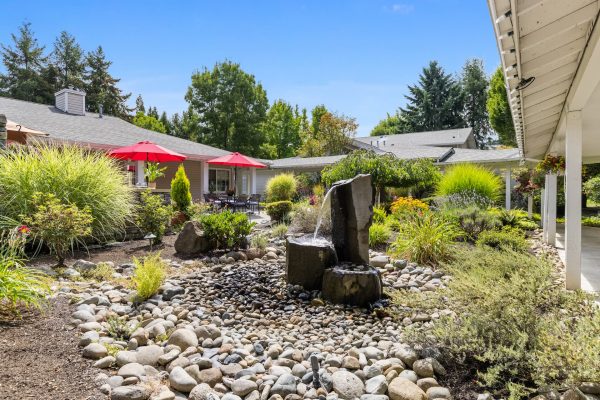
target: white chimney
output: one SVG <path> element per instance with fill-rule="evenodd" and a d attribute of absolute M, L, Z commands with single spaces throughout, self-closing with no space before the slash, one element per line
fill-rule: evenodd
<path fill-rule="evenodd" d="M 67 89 L 67 88 L 55 93 L 55 106 L 59 109 L 67 113 L 77 115 L 85 115 L 85 97 L 86 93 L 75 89 Z"/>

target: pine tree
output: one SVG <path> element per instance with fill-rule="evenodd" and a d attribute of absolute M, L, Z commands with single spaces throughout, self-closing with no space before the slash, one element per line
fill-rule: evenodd
<path fill-rule="evenodd" d="M 481 149 L 487 148 L 490 143 L 490 128 L 486 106 L 487 99 L 488 81 L 484 70 L 483 61 L 479 59 L 469 59 L 465 64 L 463 68 L 461 80 L 462 91 L 464 96 L 464 118 L 468 126 L 472 128 L 477 145 Z"/>
<path fill-rule="evenodd" d="M 167 133 L 170 133 L 171 129 L 170 122 L 165 111 L 163 111 L 160 117 L 159 121 L 162 123 L 165 128 Z"/>
<path fill-rule="evenodd" d="M 96 50 L 87 54 L 86 58 L 87 66 L 85 75 L 86 87 L 86 110 L 92 112 L 99 112 L 99 105 L 103 105 L 103 109 L 105 114 L 126 118 L 132 110 L 127 107 L 126 102 L 132 93 L 124 94 L 117 86 L 120 79 L 114 78 L 109 72 L 109 68 L 113 62 L 107 60 L 104 51 L 100 45 Z"/>
<path fill-rule="evenodd" d="M 158 113 L 157 108 L 155 107 L 150 106 L 148 109 L 147 115 L 152 117 L 158 120 L 160 117 Z"/>
<path fill-rule="evenodd" d="M 44 55 L 45 46 L 40 46 L 31 29 L 31 23 L 25 23 L 20 26 L 18 35 L 11 34 L 13 46 L 8 46 L 2 45 L 1 49 L 2 60 L 6 70 L 5 74 L 0 75 L 0 94 L 17 99 L 42 103 L 49 103 L 53 102 L 54 96 L 52 82 L 45 82 L 42 73 L 47 66 L 48 57 Z M 50 76 L 53 74 L 46 74 L 44 75 Z"/>
<path fill-rule="evenodd" d="M 419 77 L 419 83 L 408 87 L 410 95 L 405 96 L 408 101 L 407 107 L 400 109 L 400 114 L 406 121 L 405 129 L 409 132 L 430 131 L 465 127 L 465 122 L 462 116 L 463 106 L 463 98 L 460 86 L 451 75 L 445 73 L 442 67 L 435 61 L 431 61 L 428 67 L 425 67 Z"/>
<path fill-rule="evenodd" d="M 64 30 L 55 41 L 52 57 L 59 74 L 57 84 L 59 88 L 69 88 L 84 89 L 84 84 L 83 79 L 85 68 L 84 52 L 73 36 Z"/>
<path fill-rule="evenodd" d="M 181 117 L 178 113 L 174 113 L 172 116 L 169 124 L 171 128 L 169 134 L 174 136 L 181 137 L 182 135 Z"/>
<path fill-rule="evenodd" d="M 490 86 L 486 105 L 491 125 L 498 135 L 500 144 L 508 146 L 517 146 L 516 137 L 513 123 L 511 110 L 508 101 L 504 77 L 501 67 L 499 67 L 492 76 L 490 82 Z"/>
<path fill-rule="evenodd" d="M 144 113 L 146 112 L 143 100 L 141 94 L 137 96 L 135 103 L 136 104 L 135 109 L 136 114 L 140 112 Z"/>

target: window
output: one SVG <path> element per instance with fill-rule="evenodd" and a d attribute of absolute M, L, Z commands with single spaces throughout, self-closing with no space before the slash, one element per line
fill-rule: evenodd
<path fill-rule="evenodd" d="M 209 169 L 209 191 L 216 193 L 225 193 L 229 189 L 230 185 L 230 170 L 222 169 Z"/>

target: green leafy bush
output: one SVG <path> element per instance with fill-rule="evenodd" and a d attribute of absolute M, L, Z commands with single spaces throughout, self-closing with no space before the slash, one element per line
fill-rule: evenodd
<path fill-rule="evenodd" d="M 486 168 L 475 164 L 457 164 L 447 169 L 438 183 L 436 194 L 438 196 L 448 196 L 456 194 L 474 194 L 493 201 L 498 200 L 503 186 L 501 178 Z"/>
<path fill-rule="evenodd" d="M 596 216 L 589 216 L 591 217 L 586 217 L 582 218 L 582 224 L 585 226 L 600 227 L 600 217 Z"/>
<path fill-rule="evenodd" d="M 297 181 L 293 174 L 280 174 L 275 176 L 268 180 L 266 187 L 266 198 L 268 202 L 291 201 L 296 194 L 297 190 Z"/>
<path fill-rule="evenodd" d="M 451 259 L 453 243 L 458 233 L 456 226 L 438 214 L 428 211 L 421 214 L 416 214 L 398 225 L 398 235 L 392 246 L 393 251 L 396 255 L 421 264 L 437 265 L 439 263 Z"/>
<path fill-rule="evenodd" d="M 141 193 L 141 202 L 137 209 L 136 222 L 144 234 L 153 234 L 157 237 L 154 240 L 154 244 L 160 244 L 171 218 L 171 210 L 169 206 L 165 206 L 161 197 L 157 195 L 153 195 L 151 191 L 145 191 Z"/>
<path fill-rule="evenodd" d="M 474 243 L 481 232 L 498 229 L 501 227 L 501 223 L 496 214 L 485 209 L 482 209 L 476 206 L 471 206 L 463 209 L 455 208 L 445 211 L 444 214 L 448 219 L 454 220 L 460 229 L 464 233 L 463 238 Z"/>
<path fill-rule="evenodd" d="M 373 223 L 369 229 L 369 247 L 377 247 L 382 246 L 387 244 L 391 236 L 391 231 L 389 227 L 385 224 L 379 223 Z"/>
<path fill-rule="evenodd" d="M 180 164 L 174 177 L 171 183 L 171 198 L 174 204 L 175 204 L 175 208 L 179 211 L 185 212 L 192 203 L 192 196 L 190 190 L 190 182 L 185 172 L 184 164 Z"/>
<path fill-rule="evenodd" d="M 11 315 L 18 315 L 18 307 L 22 306 L 26 308 L 41 308 L 45 303 L 45 299 L 50 290 L 45 277 L 38 271 L 28 268 L 24 266 L 24 252 L 23 248 L 28 230 L 25 226 L 8 231 L 0 232 L 0 311 L 5 311 Z"/>
<path fill-rule="evenodd" d="M 134 207 L 132 191 L 126 184 L 127 179 L 122 167 L 117 161 L 99 152 L 87 150 L 81 147 L 71 146 L 16 146 L 0 154 L 0 215 L 16 220 L 23 216 L 29 216 L 33 214 L 35 206 L 32 201 L 35 192 L 54 195 L 61 203 L 75 206 L 81 210 L 88 208 L 93 218 L 92 227 L 92 235 L 98 239 L 103 240 L 111 238 L 116 234 L 124 231 L 127 220 L 131 217 Z"/>
<path fill-rule="evenodd" d="M 596 203 L 600 203 L 600 176 L 596 176 L 586 181 L 583 185 L 583 190 L 588 198 Z"/>
<path fill-rule="evenodd" d="M 256 224 L 251 222 L 246 214 L 242 213 L 234 213 L 228 210 L 219 213 L 211 214 L 203 216 L 200 221 L 206 236 L 209 238 L 212 248 L 217 249 L 237 248 L 243 246 L 246 242 L 246 237 L 251 233 L 252 227 Z"/>
<path fill-rule="evenodd" d="M 152 254 L 145 257 L 141 260 L 135 257 L 133 259 L 135 266 L 134 273 L 132 279 L 134 285 L 137 293 L 137 300 L 141 301 L 146 300 L 156 294 L 166 278 L 166 264 L 161 258 L 160 252 Z"/>
<path fill-rule="evenodd" d="M 506 250 L 507 249 L 519 252 L 524 252 L 528 250 L 528 244 L 522 232 L 518 229 L 511 229 L 496 231 L 484 231 L 479 234 L 476 244 L 481 247 L 485 246 L 493 248 Z"/>
<path fill-rule="evenodd" d="M 148 182 L 153 182 L 160 177 L 164 176 L 167 167 L 163 167 L 161 168 L 158 163 L 151 162 L 147 163 L 146 168 L 144 172 L 144 174 Z"/>
<path fill-rule="evenodd" d="M 404 339 L 426 346 L 437 346 L 450 367 L 462 373 L 466 382 L 475 382 L 494 392 L 494 397 L 518 398 L 532 393 L 537 385 L 551 385 L 555 387 L 600 379 L 600 345 L 597 340 L 600 330 L 598 311 L 590 297 L 578 292 L 568 292 L 554 282 L 554 267 L 548 259 L 517 252 L 470 246 L 458 252 L 455 260 L 443 266 L 453 277 L 445 290 L 427 294 L 394 294 L 394 300 L 397 304 L 411 307 L 411 312 L 418 312 L 420 307 L 448 309 L 453 312 L 435 320 L 433 326 L 417 332 L 407 332 Z"/>
<path fill-rule="evenodd" d="M 277 201 L 266 204 L 265 209 L 266 213 L 270 216 L 270 218 L 274 221 L 280 222 L 285 220 L 289 213 L 292 211 L 293 205 L 291 201 Z"/>
<path fill-rule="evenodd" d="M 373 208 L 373 223 L 383 224 L 386 222 L 387 214 L 385 210 L 385 208 L 376 206 L 374 207 Z"/>
<path fill-rule="evenodd" d="M 94 219 L 89 208 L 80 209 L 75 205 L 67 205 L 63 204 L 52 194 L 35 193 L 32 200 L 33 212 L 30 216 L 23 216 L 23 222 L 28 225 L 34 238 L 49 247 L 51 253 L 55 254 L 59 265 L 63 265 L 67 253 L 77 243 L 83 243 L 83 238 L 92 234 L 91 226 Z"/>
<path fill-rule="evenodd" d="M 287 225 L 283 223 L 279 223 L 272 228 L 271 232 L 271 236 L 275 238 L 284 238 L 287 233 L 289 228 L 288 225 Z"/>

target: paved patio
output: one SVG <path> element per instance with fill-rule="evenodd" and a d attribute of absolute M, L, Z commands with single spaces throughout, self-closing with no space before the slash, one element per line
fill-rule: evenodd
<path fill-rule="evenodd" d="M 582 226 L 582 277 L 581 286 L 583 290 L 600 293 L 600 228 Z M 564 225 L 557 223 L 557 230 L 556 245 L 563 264 L 565 260 L 564 231 Z"/>

